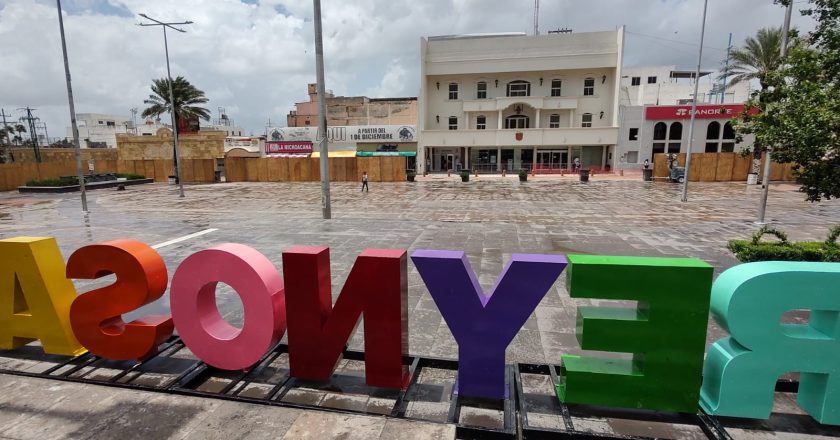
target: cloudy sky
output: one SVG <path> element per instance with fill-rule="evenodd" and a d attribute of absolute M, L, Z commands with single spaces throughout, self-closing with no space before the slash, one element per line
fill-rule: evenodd
<path fill-rule="evenodd" d="M 150 79 L 166 76 L 161 29 L 136 26 L 139 12 L 166 21 L 193 21 L 186 34 L 169 33 L 172 75 L 183 75 L 206 94 L 215 119 L 218 107 L 224 107 L 230 117 L 249 132 L 262 133 L 269 118 L 284 125 L 286 115 L 296 101 L 306 100 L 306 83 L 315 81 L 312 0 L 63 0 L 64 19 L 77 113 L 106 113 L 130 116 L 130 107 L 143 108 L 143 100 L 149 93 Z M 488 32 L 533 31 L 533 0 L 322 0 L 327 88 L 340 95 L 379 97 L 416 96 L 419 88 L 419 40 L 421 36 Z M 16 119 L 22 115 L 18 108 L 30 105 L 48 126 L 50 137 L 63 136 L 69 119 L 55 0 L 0 0 L 0 106 Z M 702 7 L 702 0 L 541 0 L 540 31 L 571 27 L 575 32 L 609 30 L 624 24 L 628 32 L 625 53 L 625 66 L 673 64 L 692 70 L 696 63 Z M 735 46 L 761 27 L 781 25 L 785 11 L 770 0 L 710 0 L 703 67 L 716 68 L 725 57 L 728 34 L 732 33 Z M 794 13 L 793 25 L 804 30 L 813 29 L 813 22 Z"/>

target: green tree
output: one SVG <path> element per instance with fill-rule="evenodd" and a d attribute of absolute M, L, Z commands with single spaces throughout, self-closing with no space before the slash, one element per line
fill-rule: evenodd
<path fill-rule="evenodd" d="M 183 77 L 179 76 L 173 80 L 173 94 L 176 125 L 182 117 L 189 119 L 195 118 L 210 119 L 210 112 L 205 108 L 198 105 L 208 103 L 203 91 L 199 90 Z M 154 79 L 151 88 L 153 93 L 143 103 L 150 106 L 143 110 L 142 117 L 158 116 L 163 113 L 170 113 L 172 106 L 170 102 L 169 83 L 167 78 Z"/>
<path fill-rule="evenodd" d="M 762 89 L 766 89 L 766 76 L 779 67 L 781 59 L 780 53 L 782 36 L 782 30 L 781 27 L 759 29 L 755 37 L 748 37 L 745 41 L 743 46 L 731 49 L 727 63 L 719 76 L 719 80 L 728 79 L 727 87 L 733 86 L 741 82 L 747 81 L 758 80 Z"/>
<path fill-rule="evenodd" d="M 791 162 L 795 164 L 794 171 L 809 202 L 840 197 L 840 96 L 840 0 L 810 0 L 801 14 L 812 16 L 817 22 L 816 29 L 804 40 L 804 44 L 794 45 L 781 65 L 766 75 L 764 88 L 746 104 L 760 107 L 761 112 L 753 116 L 741 115 L 735 126 L 740 134 L 750 133 L 755 135 L 757 144 L 771 146 L 774 160 L 781 163 Z M 777 0 L 777 2 L 786 5 L 793 0 Z"/>

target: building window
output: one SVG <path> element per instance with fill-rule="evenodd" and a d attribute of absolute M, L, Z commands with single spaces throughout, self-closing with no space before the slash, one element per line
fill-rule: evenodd
<path fill-rule="evenodd" d="M 671 154 L 676 154 L 680 153 L 681 143 L 669 143 L 668 146 L 668 153 Z"/>
<path fill-rule="evenodd" d="M 682 138 L 683 127 L 682 123 L 678 122 L 673 122 L 670 127 L 668 139 L 671 140 L 681 140 Z"/>
<path fill-rule="evenodd" d="M 449 100 L 457 100 L 458 98 L 458 84 L 456 83 L 450 83 L 449 86 L 449 94 L 448 96 Z"/>
<path fill-rule="evenodd" d="M 663 122 L 659 122 L 654 126 L 653 135 L 653 140 L 662 140 L 666 139 L 667 125 Z"/>
<path fill-rule="evenodd" d="M 724 126 L 723 133 L 723 139 L 725 139 L 730 140 L 728 139 L 734 140 L 735 138 L 735 134 L 733 126 L 732 126 L 731 122 L 727 122 Z"/>
<path fill-rule="evenodd" d="M 559 128 L 560 126 L 560 115 L 558 114 L 551 114 L 549 120 L 549 128 Z"/>
<path fill-rule="evenodd" d="M 647 83 L 650 84 L 655 84 L 657 81 L 657 77 L 655 76 L 649 76 L 647 79 Z"/>
<path fill-rule="evenodd" d="M 306 120 L 305 119 L 304 124 L 308 126 L 309 124 L 310 126 L 310 120 Z"/>
<path fill-rule="evenodd" d="M 665 153 L 665 143 L 653 143 L 652 146 L 652 154 L 660 154 Z"/>
<path fill-rule="evenodd" d="M 525 129 L 529 128 L 529 120 L 528 116 L 522 115 L 513 115 L 505 118 L 505 129 Z"/>
<path fill-rule="evenodd" d="M 483 115 L 481 115 L 476 118 L 476 129 L 479 130 L 485 130 L 486 128 L 486 117 Z"/>
<path fill-rule="evenodd" d="M 584 113 L 582 116 L 582 122 L 581 126 L 584 127 L 591 127 L 592 125 L 592 114 L 590 113 Z"/>
<path fill-rule="evenodd" d="M 516 80 L 508 83 L 507 88 L 507 97 L 519 97 L 530 96 L 530 83 L 526 81 Z"/>
<path fill-rule="evenodd" d="M 562 96 L 562 80 L 558 79 L 553 79 L 551 83 L 551 91 L 550 95 L 553 97 L 558 97 Z"/>
<path fill-rule="evenodd" d="M 448 126 L 449 130 L 457 130 L 458 128 L 458 118 L 451 115 L 448 119 Z"/>
<path fill-rule="evenodd" d="M 721 145 L 721 152 L 734 152 L 735 143 L 733 142 L 723 142 Z"/>
<path fill-rule="evenodd" d="M 487 83 L 485 82 L 478 82 L 477 85 L 477 99 L 486 99 L 487 97 Z"/>
<path fill-rule="evenodd" d="M 101 121 L 98 121 L 99 126 L 100 125 L 103 125 L 103 121 L 99 120 Z"/>
<path fill-rule="evenodd" d="M 641 82 L 641 78 L 639 77 L 632 77 L 631 80 L 631 86 L 639 86 Z"/>
<path fill-rule="evenodd" d="M 626 154 L 626 162 L 629 163 L 633 164 L 638 163 L 638 151 L 628 151 Z"/>
<path fill-rule="evenodd" d="M 707 133 L 706 137 L 707 141 L 713 141 L 711 140 L 717 141 L 720 137 L 720 123 L 716 121 L 712 121 L 707 127 Z"/>
<path fill-rule="evenodd" d="M 595 79 L 593 78 L 586 78 L 584 81 L 584 91 L 583 95 L 586 96 L 594 96 Z"/>
<path fill-rule="evenodd" d="M 718 143 L 716 142 L 707 142 L 705 146 L 705 153 L 717 153 L 718 151 Z"/>

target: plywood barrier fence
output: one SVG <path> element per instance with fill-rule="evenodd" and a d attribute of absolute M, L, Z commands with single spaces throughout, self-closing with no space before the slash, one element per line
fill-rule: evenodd
<path fill-rule="evenodd" d="M 748 175 L 752 168 L 752 156 L 742 156 L 736 153 L 693 153 L 691 165 L 689 172 L 689 181 L 713 182 L 718 181 L 746 181 Z M 793 164 L 782 164 L 771 162 L 770 181 L 791 181 L 795 180 L 793 173 Z M 654 159 L 654 177 L 669 177 L 667 154 L 655 154 Z M 685 166 L 686 154 L 680 153 L 677 158 L 678 166 Z M 766 154 L 762 156 L 759 179 L 763 179 L 764 162 L 766 158 Z"/>
<path fill-rule="evenodd" d="M 229 157 L 225 160 L 225 174 L 227 182 L 312 182 L 320 180 L 320 163 L 318 158 L 259 158 Z M 367 171 L 370 182 L 385 182 L 406 181 L 405 157 L 350 157 L 348 158 L 329 158 L 330 181 L 361 181 L 362 172 Z"/>
<path fill-rule="evenodd" d="M 46 160 L 41 163 L 20 163 L 0 164 L 0 191 L 16 190 L 20 186 L 31 180 L 38 180 L 58 178 L 62 176 L 76 176 L 76 166 L 75 161 L 61 160 L 54 161 Z M 94 160 L 94 173 L 99 174 L 110 173 L 137 174 L 153 179 L 157 182 L 166 182 L 169 176 L 174 174 L 174 167 L 172 159 L 150 159 L 146 160 Z M 215 181 L 215 159 L 182 159 L 182 175 L 184 183 L 210 183 Z M 83 162 L 83 173 L 88 174 L 87 162 Z"/>

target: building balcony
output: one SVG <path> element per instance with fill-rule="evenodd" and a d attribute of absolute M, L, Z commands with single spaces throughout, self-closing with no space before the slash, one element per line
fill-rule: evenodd
<path fill-rule="evenodd" d="M 419 138 L 420 146 L 478 146 L 501 147 L 519 146 L 528 147 L 547 145 L 613 145 L 617 143 L 618 135 L 618 127 L 594 127 L 590 128 L 551 128 L 529 129 L 477 130 L 422 130 Z M 516 140 L 516 133 L 522 133 L 522 140 Z"/>
<path fill-rule="evenodd" d="M 576 109 L 578 106 L 578 98 L 572 97 L 542 97 L 528 96 L 526 97 L 502 97 L 486 99 L 468 100 L 463 100 L 463 112 L 469 112 L 496 111 L 503 110 L 517 103 L 523 103 L 536 109 L 557 110 L 563 110 Z"/>

